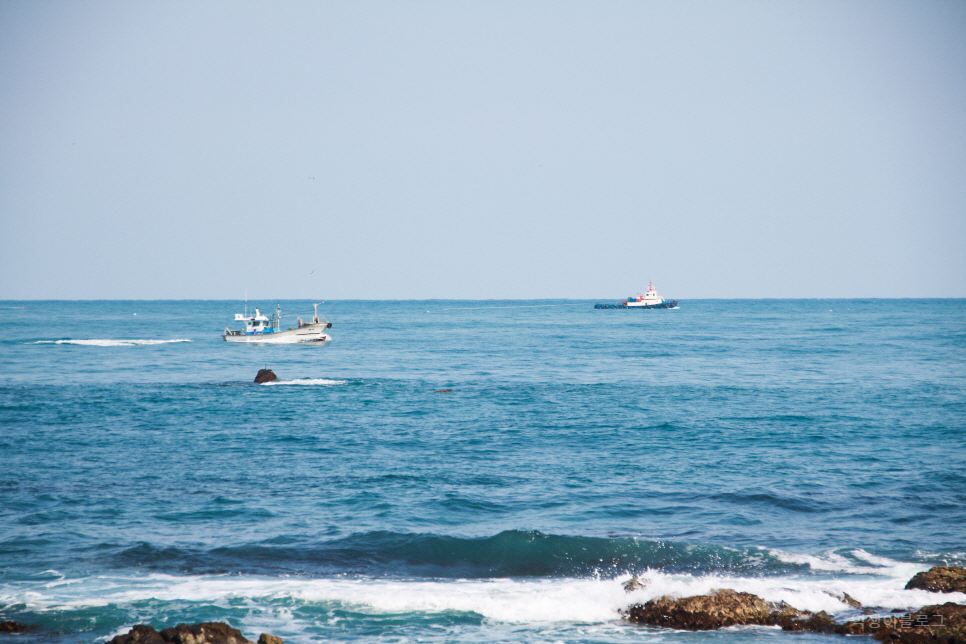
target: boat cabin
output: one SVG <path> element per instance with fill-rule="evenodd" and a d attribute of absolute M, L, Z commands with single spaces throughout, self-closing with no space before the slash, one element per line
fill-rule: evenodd
<path fill-rule="evenodd" d="M 273 320 L 262 314 L 257 307 L 253 316 L 246 316 L 243 314 L 235 314 L 235 321 L 245 321 L 245 328 L 244 333 L 247 335 L 263 334 L 276 332 L 276 316 L 273 315 Z"/>
<path fill-rule="evenodd" d="M 638 293 L 636 297 L 634 296 L 628 298 L 625 303 L 629 306 L 651 306 L 663 303 L 665 301 L 658 294 L 654 288 L 652 283 L 649 279 L 649 288 L 645 294 Z"/>

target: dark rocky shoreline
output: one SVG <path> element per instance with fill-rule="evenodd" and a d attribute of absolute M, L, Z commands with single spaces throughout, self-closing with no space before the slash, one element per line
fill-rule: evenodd
<path fill-rule="evenodd" d="M 191 625 L 181 624 L 175 627 L 163 629 L 159 632 L 147 625 L 136 625 L 126 634 L 116 636 L 107 644 L 253 644 L 241 632 L 225 623 L 215 622 L 208 622 Z M 283 639 L 263 632 L 259 638 L 257 644 L 283 644 Z"/>
<path fill-rule="evenodd" d="M 681 630 L 712 630 L 730 626 L 745 625 L 777 626 L 786 631 L 806 631 L 844 635 L 869 635 L 879 641 L 900 644 L 966 644 L 966 606 L 951 602 L 929 605 L 911 613 L 837 623 L 825 612 L 813 613 L 798 610 L 783 602 L 778 604 L 770 603 L 755 595 L 721 588 L 706 595 L 678 598 L 665 596 L 631 606 L 621 614 L 630 622 Z M 927 572 L 917 574 L 905 587 L 938 592 L 963 592 L 966 585 L 966 568 L 935 567 Z M 635 578 L 624 585 L 628 592 L 644 585 Z M 860 604 L 847 595 L 839 599 L 855 608 L 861 608 Z"/>

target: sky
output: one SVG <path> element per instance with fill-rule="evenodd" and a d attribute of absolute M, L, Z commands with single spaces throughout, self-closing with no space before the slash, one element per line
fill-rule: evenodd
<path fill-rule="evenodd" d="M 966 1 L 532 1 L 206 1 L 0 0 L 0 299 L 426 299 L 623 298 L 653 285 L 666 298 L 966 297 Z"/>

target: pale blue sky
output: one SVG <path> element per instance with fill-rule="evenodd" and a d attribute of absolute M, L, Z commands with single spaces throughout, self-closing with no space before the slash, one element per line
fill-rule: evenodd
<path fill-rule="evenodd" d="M 116 299 L 256 298 L 620 298 L 654 284 L 664 297 L 966 297 L 966 2 L 783 2 L 593 1 L 577 2 L 238 2 L 2 1 L 0 9 L 0 298 Z"/>

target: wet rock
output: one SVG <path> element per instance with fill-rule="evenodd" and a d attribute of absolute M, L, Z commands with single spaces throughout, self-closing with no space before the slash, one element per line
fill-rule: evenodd
<path fill-rule="evenodd" d="M 856 600 L 846 593 L 843 592 L 842 595 L 841 600 L 848 605 L 853 608 L 859 609 L 863 607 L 861 603 L 857 600 Z"/>
<path fill-rule="evenodd" d="M 214 622 L 209 622 L 190 625 L 180 624 L 175 627 L 163 629 L 159 632 L 147 625 L 136 625 L 126 634 L 115 637 L 107 644 L 253 644 L 239 631 L 224 623 Z M 262 634 L 259 640 L 259 644 L 283 644 L 282 639 L 268 634 Z"/>
<path fill-rule="evenodd" d="M 844 592 L 840 595 L 827 591 L 823 591 L 828 595 L 835 598 L 853 608 L 862 608 L 862 604 Z"/>
<path fill-rule="evenodd" d="M 624 590 L 629 593 L 643 588 L 649 583 L 648 579 L 639 580 L 638 577 L 634 576 L 632 578 L 623 584 Z"/>
<path fill-rule="evenodd" d="M 666 596 L 630 607 L 626 614 L 628 621 L 683 630 L 711 630 L 729 626 L 753 624 L 769 625 L 773 623 L 770 607 L 764 600 L 753 594 L 724 589 L 712 591 L 709 595 L 675 598 Z"/>
<path fill-rule="evenodd" d="M 845 635 L 870 635 L 876 640 L 893 644 L 966 644 L 966 606 L 948 602 L 941 605 L 926 606 L 915 612 L 903 615 L 849 622 L 837 627 L 835 632 Z"/>
<path fill-rule="evenodd" d="M 923 607 L 916 612 L 884 617 L 874 617 L 838 624 L 824 611 L 815 614 L 798 610 L 784 602 L 770 604 L 755 595 L 728 590 L 717 590 L 708 595 L 683 598 L 664 597 L 631 607 L 624 615 L 629 621 L 683 630 L 709 630 L 728 626 L 753 624 L 779 626 L 786 631 L 805 631 L 844 635 L 870 635 L 876 640 L 890 644 L 966 644 L 966 606 L 951 602 Z"/>
<path fill-rule="evenodd" d="M 282 638 L 265 633 L 262 633 L 258 640 L 258 644 L 284 644 L 283 640 Z"/>
<path fill-rule="evenodd" d="M 713 591 L 708 595 L 680 598 L 664 597 L 630 607 L 625 614 L 628 621 L 683 630 L 709 630 L 738 625 L 755 625 L 778 626 L 787 631 L 812 631 L 824 633 L 835 633 L 838 626 L 825 611 L 816 614 L 799 610 L 784 602 L 770 603 L 753 594 L 724 589 Z"/>
<path fill-rule="evenodd" d="M 921 589 L 936 592 L 966 592 L 966 569 L 958 567 L 936 566 L 927 571 L 916 574 L 906 585 L 904 589 Z"/>
<path fill-rule="evenodd" d="M 161 634 L 166 641 L 176 644 L 248 644 L 249 640 L 239 631 L 224 623 L 215 622 L 213 623 L 203 623 L 191 625 L 181 624 L 173 628 L 162 629 Z"/>
<path fill-rule="evenodd" d="M 2 621 L 0 624 L 0 633 L 20 633 L 29 630 L 31 627 L 19 623 L 14 621 Z"/>
<path fill-rule="evenodd" d="M 822 633 L 836 633 L 839 626 L 824 610 L 816 614 L 812 614 L 806 613 L 799 617 L 788 617 L 781 615 L 774 615 L 774 624 L 780 626 L 785 631 L 810 631 Z"/>
<path fill-rule="evenodd" d="M 165 644 L 165 639 L 152 627 L 145 625 L 135 625 L 127 634 L 119 635 L 112 639 L 108 644 Z"/>
<path fill-rule="evenodd" d="M 812 612 L 799 610 L 790 605 L 784 601 L 767 603 L 770 611 L 770 618 L 777 624 L 793 622 L 803 620 L 812 616 Z"/>
<path fill-rule="evenodd" d="M 277 380 L 277 377 L 272 370 L 268 369 L 260 369 L 255 377 L 254 382 L 259 384 L 267 382 L 271 382 Z"/>

